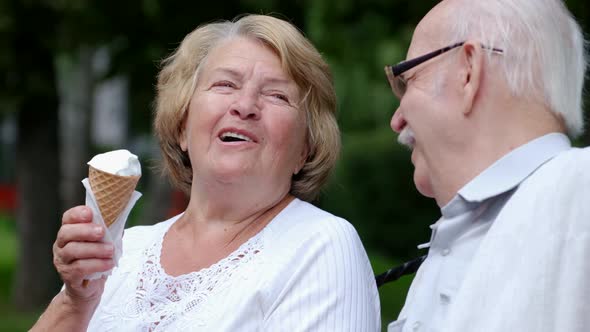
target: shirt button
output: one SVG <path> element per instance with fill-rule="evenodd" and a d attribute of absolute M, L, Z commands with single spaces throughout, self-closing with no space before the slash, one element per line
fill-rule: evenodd
<path fill-rule="evenodd" d="M 446 249 L 443 249 L 441 254 L 444 256 L 446 256 L 452 251 L 448 248 L 444 248 Z"/>
<path fill-rule="evenodd" d="M 440 294 L 440 300 L 441 304 L 445 305 L 449 303 L 450 301 L 450 296 L 446 294 Z"/>
<path fill-rule="evenodd" d="M 420 321 L 416 321 L 415 323 L 414 321 L 413 327 L 413 331 L 418 331 L 421 325 L 421 322 Z"/>

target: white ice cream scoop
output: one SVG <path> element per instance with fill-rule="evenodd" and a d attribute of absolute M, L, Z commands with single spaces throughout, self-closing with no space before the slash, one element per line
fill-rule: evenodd
<path fill-rule="evenodd" d="M 110 227 L 117 219 L 126 206 L 133 193 L 141 175 L 141 167 L 137 157 L 133 154 L 126 150 L 117 150 L 97 155 L 88 162 L 89 166 L 89 180 L 91 188 L 103 219 L 106 226 Z"/>
<path fill-rule="evenodd" d="M 112 174 L 123 176 L 141 176 L 141 167 L 137 156 L 131 153 L 127 150 L 122 149 L 108 152 L 96 155 L 87 164 L 96 169 Z"/>

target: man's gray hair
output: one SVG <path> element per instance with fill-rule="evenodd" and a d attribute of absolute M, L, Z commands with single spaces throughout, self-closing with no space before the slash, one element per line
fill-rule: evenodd
<path fill-rule="evenodd" d="M 565 121 L 569 136 L 575 137 L 583 133 L 584 126 L 582 98 L 584 81 L 588 59 L 585 50 L 585 42 L 581 28 L 561 0 L 460 0 L 455 3 L 454 9 L 448 21 L 451 41 L 463 41 L 469 39 L 476 39 L 486 46 L 504 49 L 504 56 L 491 56 L 490 59 L 501 62 L 502 70 L 512 94 L 517 96 L 534 98 L 541 101 L 555 113 L 561 115 Z"/>

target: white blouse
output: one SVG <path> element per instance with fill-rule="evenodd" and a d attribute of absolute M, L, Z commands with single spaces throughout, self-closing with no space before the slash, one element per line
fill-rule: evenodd
<path fill-rule="evenodd" d="M 89 331 L 378 331 L 380 327 L 380 311 L 378 294 L 372 270 L 365 251 L 355 230 L 348 222 L 296 198 L 260 232 L 227 257 L 207 268 L 176 277 L 166 274 L 159 262 L 164 235 L 179 216 L 153 226 L 138 226 L 126 230 L 123 239 L 123 256 L 107 281 L 101 300 L 88 327 Z"/>

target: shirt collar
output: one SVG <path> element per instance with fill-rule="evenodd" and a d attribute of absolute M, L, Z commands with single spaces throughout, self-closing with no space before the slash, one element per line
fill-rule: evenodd
<path fill-rule="evenodd" d="M 461 189 L 458 193 L 466 200 L 472 202 L 479 202 L 510 190 L 517 186 L 539 167 L 559 153 L 572 147 L 570 141 L 566 135 L 559 133 L 551 133 L 533 140 L 517 148 L 497 161 Z"/>
<path fill-rule="evenodd" d="M 448 213 L 455 214 L 451 211 L 468 209 L 487 199 L 509 191 L 517 186 L 536 170 L 540 166 L 551 159 L 559 153 L 572 147 L 568 137 L 561 133 L 551 133 L 535 139 L 521 146 L 510 152 L 498 160 L 459 190 L 458 194 L 445 206 L 442 209 L 443 214 Z"/>

